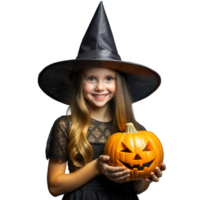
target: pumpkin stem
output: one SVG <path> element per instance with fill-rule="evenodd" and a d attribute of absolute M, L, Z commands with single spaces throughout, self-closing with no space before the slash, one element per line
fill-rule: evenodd
<path fill-rule="evenodd" d="M 127 123 L 125 125 L 126 127 L 126 131 L 123 133 L 137 133 L 138 132 L 134 125 L 132 124 L 134 123 Z"/>

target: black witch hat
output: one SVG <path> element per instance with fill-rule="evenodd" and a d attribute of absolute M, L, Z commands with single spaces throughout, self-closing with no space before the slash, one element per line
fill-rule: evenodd
<path fill-rule="evenodd" d="M 72 76 L 75 76 L 77 71 L 84 68 L 89 67 L 99 67 L 112 69 L 117 70 L 124 73 L 127 81 L 128 86 L 130 90 L 132 98 L 132 102 L 135 102 L 145 98 L 151 94 L 159 87 L 161 80 L 160 75 L 151 69 L 146 67 L 139 64 L 128 62 L 122 61 L 118 53 L 112 33 L 102 2 L 101 1 L 88 28 L 80 46 L 77 58 L 73 60 L 62 61 L 54 63 L 44 68 L 40 73 L 38 78 L 38 82 L 41 89 L 49 96 L 58 101 L 69 105 L 71 96 L 72 84 L 71 80 Z"/>

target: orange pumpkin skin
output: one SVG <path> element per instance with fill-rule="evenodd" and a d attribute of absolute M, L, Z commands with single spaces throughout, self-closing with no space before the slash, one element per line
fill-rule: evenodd
<path fill-rule="evenodd" d="M 145 178 L 150 177 L 150 173 L 154 171 L 156 167 L 160 167 L 163 161 L 164 155 L 162 145 L 160 141 L 155 134 L 149 131 L 140 131 L 136 133 L 123 133 L 119 132 L 114 134 L 109 137 L 105 145 L 103 154 L 110 157 L 108 164 L 112 166 L 125 166 L 125 168 L 130 170 L 130 181 L 136 180 L 140 180 Z"/>

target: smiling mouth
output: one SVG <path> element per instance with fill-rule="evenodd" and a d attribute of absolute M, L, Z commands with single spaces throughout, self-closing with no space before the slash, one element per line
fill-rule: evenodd
<path fill-rule="evenodd" d="M 97 100 L 104 100 L 108 94 L 99 95 L 95 94 L 92 94 L 93 97 Z"/>
<path fill-rule="evenodd" d="M 122 163 L 123 165 L 132 170 L 134 169 L 138 169 L 136 170 L 140 171 L 144 170 L 144 167 L 148 167 L 149 168 L 153 162 L 154 160 L 151 161 L 142 165 L 143 166 L 137 165 L 130 166 L 130 164 L 126 163 L 123 162 L 118 159 L 118 161 Z"/>
<path fill-rule="evenodd" d="M 95 97 L 97 97 L 101 98 L 106 96 L 107 95 L 109 94 L 104 94 L 100 95 L 96 94 L 91 94 Z"/>

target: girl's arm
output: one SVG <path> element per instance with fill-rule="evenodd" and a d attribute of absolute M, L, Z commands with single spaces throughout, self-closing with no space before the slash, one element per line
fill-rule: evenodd
<path fill-rule="evenodd" d="M 69 193 L 77 189 L 92 179 L 99 174 L 99 172 L 97 166 L 97 160 L 94 160 L 87 164 L 83 167 L 75 172 L 67 174 L 65 174 L 66 164 L 66 163 L 56 161 L 50 158 L 49 162 L 47 179 L 49 192 L 54 196 L 60 196 L 58 195 Z"/>
<path fill-rule="evenodd" d="M 109 159 L 108 158 L 107 156 L 102 155 L 98 157 L 100 158 L 94 160 L 87 164 L 86 165 L 75 172 L 69 174 L 65 174 L 66 164 L 66 163 L 56 161 L 52 159 L 51 158 L 49 162 L 48 173 L 47 181 L 48 179 L 48 188 L 50 192 L 53 196 L 57 196 L 63 194 L 69 193 L 77 189 L 82 186 L 95 177 L 100 174 L 104 174 L 105 176 L 111 180 L 120 183 L 129 181 L 128 180 L 129 174 L 129 170 L 124 170 L 124 167 L 116 167 L 110 166 L 105 162 Z"/>
<path fill-rule="evenodd" d="M 150 183 L 145 180 L 140 180 L 138 181 L 133 181 L 133 187 L 137 195 L 138 194 L 139 194 L 145 191 L 146 189 L 147 191 L 147 187 L 148 188 Z"/>

